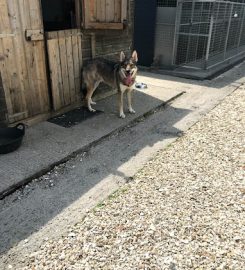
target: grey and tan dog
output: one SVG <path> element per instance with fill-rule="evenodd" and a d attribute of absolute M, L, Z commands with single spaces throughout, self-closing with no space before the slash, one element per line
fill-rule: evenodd
<path fill-rule="evenodd" d="M 92 96 L 94 92 L 101 82 L 103 82 L 112 87 L 117 89 L 118 91 L 119 111 L 119 115 L 121 118 L 125 118 L 123 103 L 123 94 L 127 91 L 128 103 L 128 108 L 130 113 L 136 113 L 132 107 L 132 97 L 131 95 L 135 81 L 137 73 L 137 68 L 136 64 L 138 60 L 137 52 L 133 51 L 131 58 L 127 58 L 123 52 L 120 53 L 120 60 L 117 62 L 110 61 L 103 59 L 97 59 L 92 61 L 86 65 L 83 69 L 83 82 L 85 83 L 87 92 L 85 99 L 88 109 L 93 112 L 96 111 L 90 106 L 97 103 L 92 101 Z"/>

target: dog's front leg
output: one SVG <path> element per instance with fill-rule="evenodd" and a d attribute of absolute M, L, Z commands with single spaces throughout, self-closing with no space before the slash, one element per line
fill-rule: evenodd
<path fill-rule="evenodd" d="M 132 89 L 128 89 L 127 93 L 128 103 L 128 108 L 130 113 L 135 114 L 135 111 L 132 107 Z"/>
<path fill-rule="evenodd" d="M 119 108 L 119 114 L 120 118 L 123 118 L 124 120 L 125 116 L 123 109 L 123 92 L 120 91 L 118 94 L 118 98 Z"/>

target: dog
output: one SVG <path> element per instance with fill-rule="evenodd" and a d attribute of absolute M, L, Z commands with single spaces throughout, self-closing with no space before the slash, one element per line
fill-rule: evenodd
<path fill-rule="evenodd" d="M 118 97 L 119 115 L 120 118 L 125 118 L 123 102 L 123 97 L 125 92 L 127 92 L 128 104 L 128 108 L 130 113 L 134 114 L 135 112 L 132 106 L 132 92 L 138 70 L 137 66 L 138 58 L 137 52 L 134 50 L 130 58 L 125 56 L 124 52 L 120 52 L 120 58 L 118 62 L 115 62 L 104 59 L 97 59 L 93 60 L 84 67 L 82 72 L 83 76 L 83 83 L 85 84 L 87 93 L 86 92 L 85 101 L 88 108 L 90 112 L 95 112 L 91 105 L 97 104 L 92 101 L 92 95 L 102 81 L 103 82 L 111 87 L 117 89 L 118 93 Z"/>

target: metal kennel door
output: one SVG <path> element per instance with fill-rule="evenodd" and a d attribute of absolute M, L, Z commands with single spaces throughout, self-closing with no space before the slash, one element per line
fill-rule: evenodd
<path fill-rule="evenodd" d="M 174 60 L 174 64 L 177 66 L 184 66 L 197 69 L 207 69 L 213 67 L 233 58 L 238 57 L 243 57 L 245 52 L 245 4 L 243 3 L 215 0 L 204 1 L 198 0 L 180 0 L 178 3 L 176 19 L 175 53 Z"/>

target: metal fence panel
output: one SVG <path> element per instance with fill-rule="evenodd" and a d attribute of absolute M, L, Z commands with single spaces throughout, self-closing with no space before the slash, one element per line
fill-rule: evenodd
<path fill-rule="evenodd" d="M 190 0 L 180 0 L 177 7 L 176 32 L 175 40 L 176 40 L 174 64 L 178 66 L 186 66 L 199 69 L 205 69 L 210 68 L 227 60 L 245 53 L 245 4 L 236 2 L 211 0 L 210 1 Z"/>

